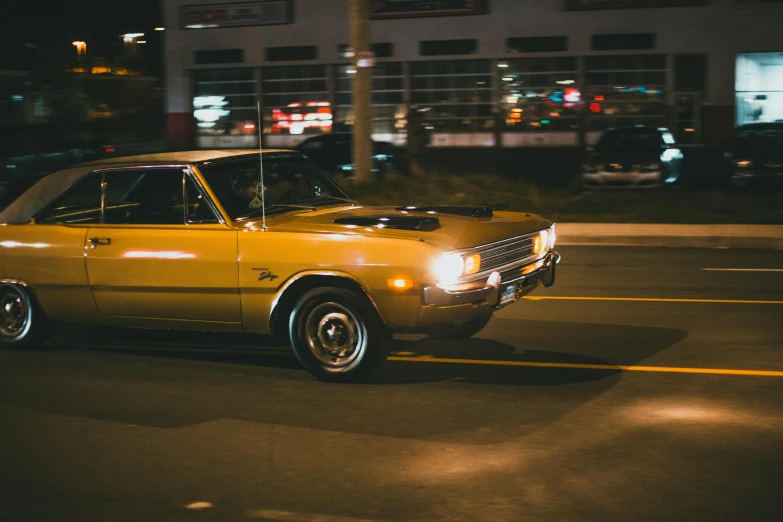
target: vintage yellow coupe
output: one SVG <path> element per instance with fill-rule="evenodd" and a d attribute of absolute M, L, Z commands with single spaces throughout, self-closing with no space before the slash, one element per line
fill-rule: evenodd
<path fill-rule="evenodd" d="M 531 214 L 495 211 L 485 207 L 365 207 L 352 200 L 301 154 L 287 151 L 250 152 L 245 150 L 169 153 L 98 161 L 51 174 L 32 187 L 0 214 L 0 347 L 32 348 L 44 342 L 53 321 L 181 330 L 207 330 L 286 335 L 303 366 L 321 380 L 354 381 L 370 375 L 387 357 L 393 332 L 420 332 L 443 338 L 463 338 L 481 331 L 496 310 L 515 301 L 541 284 L 552 285 L 559 256 L 554 250 L 555 228 L 551 222 Z"/>

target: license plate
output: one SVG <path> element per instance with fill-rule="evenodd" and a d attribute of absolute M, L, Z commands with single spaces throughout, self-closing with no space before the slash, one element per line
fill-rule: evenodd
<path fill-rule="evenodd" d="M 499 304 L 501 306 L 508 304 L 515 301 L 517 292 L 518 286 L 517 284 L 513 284 L 506 287 L 502 292 L 500 297 Z"/>

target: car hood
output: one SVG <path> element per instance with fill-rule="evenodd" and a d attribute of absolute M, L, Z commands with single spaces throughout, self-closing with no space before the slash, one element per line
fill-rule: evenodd
<path fill-rule="evenodd" d="M 603 152 L 595 152 L 589 155 L 584 161 L 589 164 L 633 164 L 659 162 L 661 160 L 660 153 L 655 150 L 636 149 L 622 150 Z"/>
<path fill-rule="evenodd" d="M 309 233 L 330 233 L 414 240 L 426 242 L 447 250 L 468 248 L 534 232 L 550 226 L 551 222 L 537 215 L 526 213 L 498 211 L 482 207 L 398 207 L 335 206 L 311 211 L 299 211 L 267 217 L 267 226 L 270 231 L 279 231 Z M 261 229 L 261 219 L 255 219 L 241 223 L 242 228 Z"/>

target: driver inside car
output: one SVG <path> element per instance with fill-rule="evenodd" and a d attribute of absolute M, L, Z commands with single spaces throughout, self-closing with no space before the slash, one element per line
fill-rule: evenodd
<path fill-rule="evenodd" d="M 233 192 L 243 204 L 250 206 L 254 199 L 261 199 L 261 192 L 260 187 L 263 187 L 264 202 L 267 206 L 272 205 L 290 203 L 303 199 L 297 191 L 294 184 L 287 180 L 282 180 L 277 172 L 273 172 L 265 176 L 265 182 L 262 186 L 258 173 L 251 171 L 246 171 L 232 179 L 232 184 Z"/>

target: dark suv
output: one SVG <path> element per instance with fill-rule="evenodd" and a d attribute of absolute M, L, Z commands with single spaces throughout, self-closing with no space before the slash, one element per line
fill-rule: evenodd
<path fill-rule="evenodd" d="M 352 133 L 331 133 L 309 138 L 301 143 L 295 149 L 304 154 L 321 168 L 325 173 L 340 173 L 348 177 L 353 177 L 352 142 Z M 390 166 L 394 164 L 395 148 L 391 143 L 374 141 L 374 170 L 383 172 Z"/>
<path fill-rule="evenodd" d="M 582 182 L 585 187 L 655 187 L 676 182 L 681 177 L 683 154 L 677 145 L 671 132 L 665 128 L 640 125 L 612 128 L 605 131 L 592 151 L 582 163 Z"/>
<path fill-rule="evenodd" d="M 749 124 L 737 127 L 734 146 L 732 151 L 734 168 L 732 176 L 732 182 L 735 186 L 744 187 L 755 185 L 783 185 L 783 122 L 771 122 Z"/>

